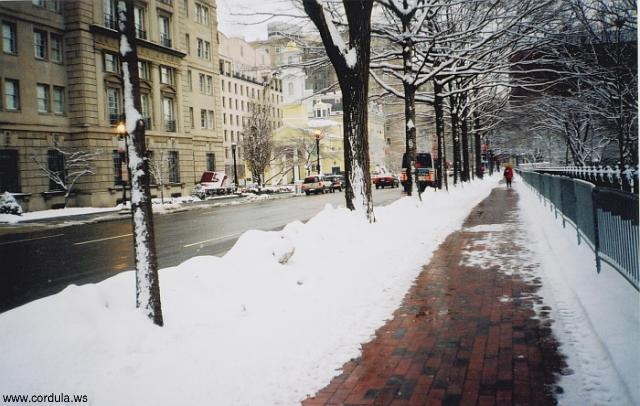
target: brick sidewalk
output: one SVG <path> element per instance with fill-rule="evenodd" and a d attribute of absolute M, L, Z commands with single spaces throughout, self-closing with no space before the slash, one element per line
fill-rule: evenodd
<path fill-rule="evenodd" d="M 430 263 L 426 265 L 391 320 L 378 330 L 374 339 L 363 346 L 362 356 L 345 364 L 341 375 L 335 377 L 327 387 L 303 402 L 303 406 L 334 405 L 489 405 L 495 404 L 548 405 L 555 404 L 554 394 L 563 390 L 555 384 L 557 375 L 565 365 L 551 332 L 548 308 L 535 293 L 540 286 L 540 280 L 532 274 L 536 266 L 524 244 L 526 234 L 518 222 L 517 209 L 517 192 L 496 187 L 490 196 L 472 210 L 461 231 L 451 234 L 435 253 Z M 535 318 L 534 305 L 540 308 L 539 317 Z"/>

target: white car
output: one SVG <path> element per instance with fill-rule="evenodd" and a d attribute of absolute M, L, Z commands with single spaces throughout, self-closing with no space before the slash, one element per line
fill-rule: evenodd
<path fill-rule="evenodd" d="M 307 195 L 313 193 L 317 194 L 321 193 L 325 193 L 333 191 L 331 187 L 331 182 L 327 180 L 321 175 L 313 175 L 305 178 L 302 187 L 302 191 Z"/>

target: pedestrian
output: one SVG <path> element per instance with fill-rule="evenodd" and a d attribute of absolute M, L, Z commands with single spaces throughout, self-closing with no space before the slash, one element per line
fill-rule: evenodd
<path fill-rule="evenodd" d="M 504 174 L 505 181 L 506 179 L 507 188 L 511 188 L 512 184 L 513 174 L 513 170 L 511 166 L 509 165 L 508 164 L 505 168 L 503 175 Z"/>

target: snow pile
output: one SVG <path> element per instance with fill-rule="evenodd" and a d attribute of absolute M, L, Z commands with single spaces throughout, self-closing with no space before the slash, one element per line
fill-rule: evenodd
<path fill-rule="evenodd" d="M 556 321 L 551 328 L 561 344 L 560 350 L 568 356 L 567 362 L 573 374 L 562 377 L 560 384 L 566 392 L 560 398 L 560 404 L 577 405 L 589 405 L 602 404 L 623 405 L 640 404 L 640 345 L 640 295 L 619 273 L 604 263 L 601 274 L 596 273 L 594 252 L 585 244 L 577 246 L 575 230 L 569 226 L 563 230 L 561 219 L 557 219 L 540 201 L 534 192 L 523 184 L 513 184 L 520 196 L 519 204 L 534 254 L 542 269 L 543 287 L 538 293 L 552 309 L 550 317 Z"/>
<path fill-rule="evenodd" d="M 23 212 L 22 208 L 18 203 L 11 193 L 5 191 L 4 194 L 0 196 L 0 214 L 6 214 L 20 216 Z"/>
<path fill-rule="evenodd" d="M 204 404 L 225 405 L 293 405 L 325 386 L 349 358 L 359 356 L 360 344 L 370 340 L 375 330 L 389 318 L 432 253 L 449 233 L 459 228 L 471 208 L 487 196 L 499 178 L 495 177 L 444 192 L 426 192 L 421 203 L 415 198 L 403 198 L 389 206 L 376 208 L 376 223 L 369 224 L 363 215 L 329 205 L 307 223 L 292 222 L 279 232 L 248 231 L 224 257 L 196 257 L 176 267 L 161 270 L 160 281 L 165 327 L 156 327 L 135 308 L 134 272 L 125 272 L 97 284 L 69 287 L 58 294 L 0 314 L 0 378 L 3 393 L 85 393 L 93 405 L 148 405 Z"/>

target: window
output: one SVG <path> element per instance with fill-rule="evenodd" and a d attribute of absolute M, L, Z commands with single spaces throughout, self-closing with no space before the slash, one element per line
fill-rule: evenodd
<path fill-rule="evenodd" d="M 227 124 L 226 115 L 226 113 L 223 113 L 223 124 Z"/>
<path fill-rule="evenodd" d="M 192 81 L 192 72 L 193 71 L 189 70 L 187 72 L 187 82 L 189 91 L 191 91 L 193 90 Z"/>
<path fill-rule="evenodd" d="M 245 105 L 244 101 L 241 101 L 241 110 L 244 111 L 245 109 Z"/>
<path fill-rule="evenodd" d="M 222 97 L 222 103 L 224 109 L 226 106 L 226 98 L 224 97 Z"/>
<path fill-rule="evenodd" d="M 18 150 L 0 149 L 0 191 L 20 192 L 18 164 Z"/>
<path fill-rule="evenodd" d="M 183 0 L 183 5 L 185 10 L 185 14 L 187 18 L 189 15 L 189 11 L 188 0 Z"/>
<path fill-rule="evenodd" d="M 189 114 L 190 126 L 192 129 L 195 128 L 194 114 L 194 110 L 193 107 L 189 107 Z"/>
<path fill-rule="evenodd" d="M 171 38 L 170 21 L 170 17 L 162 15 L 158 17 L 159 25 L 159 34 L 160 44 L 167 47 L 171 47 Z"/>
<path fill-rule="evenodd" d="M 64 96 L 64 87 L 53 86 L 53 112 L 58 115 L 62 115 L 65 113 Z"/>
<path fill-rule="evenodd" d="M 238 92 L 238 85 L 236 84 L 234 84 L 234 94 L 236 94 L 237 96 Z M 236 107 L 237 109 L 237 106 Z"/>
<path fill-rule="evenodd" d="M 105 72 L 118 73 L 119 73 L 119 67 L 118 58 L 117 54 L 116 54 L 105 52 L 104 55 L 104 68 Z"/>
<path fill-rule="evenodd" d="M 204 58 L 202 59 L 209 60 L 210 60 L 210 53 L 211 49 L 210 42 L 208 41 L 204 41 Z"/>
<path fill-rule="evenodd" d="M 142 39 L 146 39 L 147 37 L 145 17 L 146 11 L 143 6 L 135 6 L 134 9 L 135 33 L 136 37 Z"/>
<path fill-rule="evenodd" d="M 120 89 L 116 88 L 107 87 L 107 109 L 108 117 L 110 124 L 117 124 L 120 119 L 121 106 L 121 102 Z"/>
<path fill-rule="evenodd" d="M 165 131 L 174 132 L 176 131 L 176 125 L 174 115 L 174 103 L 173 99 L 166 97 L 162 99 L 163 110 L 163 114 L 165 127 Z"/>
<path fill-rule="evenodd" d="M 47 33 L 43 31 L 38 30 L 34 30 L 34 51 L 36 59 L 46 59 L 47 55 Z"/>
<path fill-rule="evenodd" d="M 44 84 L 37 84 L 37 93 L 36 91 L 37 99 L 37 111 L 40 113 L 47 113 L 50 111 L 49 90 L 49 86 Z"/>
<path fill-rule="evenodd" d="M 236 125 L 239 126 L 240 124 L 240 119 L 239 115 L 236 115 Z"/>
<path fill-rule="evenodd" d="M 190 36 L 189 34 L 185 34 L 185 41 L 186 53 L 189 54 L 190 54 Z"/>
<path fill-rule="evenodd" d="M 104 20 L 105 26 L 111 29 L 118 30 L 117 21 L 117 9 L 116 0 L 104 0 L 103 6 Z"/>
<path fill-rule="evenodd" d="M 207 125 L 209 129 L 215 129 L 214 115 L 214 111 L 210 110 L 208 110 L 207 113 Z"/>
<path fill-rule="evenodd" d="M 234 132 L 232 129 L 230 132 L 231 138 L 231 142 L 235 142 Z"/>
<path fill-rule="evenodd" d="M 179 160 L 178 151 L 169 151 L 168 161 L 169 177 L 169 182 L 174 183 L 180 183 L 179 164 Z"/>
<path fill-rule="evenodd" d="M 224 142 L 227 142 L 228 141 L 227 134 L 227 130 L 224 130 Z"/>
<path fill-rule="evenodd" d="M 235 103 L 235 109 L 238 110 L 238 101 L 236 98 Z"/>
<path fill-rule="evenodd" d="M 227 147 L 224 148 L 225 152 L 225 159 L 228 159 L 229 157 L 229 148 Z"/>
<path fill-rule="evenodd" d="M 5 79 L 4 84 L 5 106 L 6 110 L 16 110 L 20 109 L 19 90 L 19 81 L 10 79 Z"/>
<path fill-rule="evenodd" d="M 214 112 L 211 110 L 207 110 L 201 109 L 201 128 L 204 129 L 214 129 Z"/>
<path fill-rule="evenodd" d="M 145 80 L 150 80 L 150 66 L 149 62 L 139 60 L 138 63 L 139 78 Z"/>
<path fill-rule="evenodd" d="M 53 62 L 62 63 L 63 56 L 62 43 L 62 37 L 59 35 L 51 34 L 50 38 L 51 42 L 51 59 Z"/>
<path fill-rule="evenodd" d="M 12 23 L 7 22 L 2 22 L 3 47 L 3 51 L 6 53 L 15 54 L 17 53 L 17 44 L 16 25 Z"/>
<path fill-rule="evenodd" d="M 56 175 L 64 182 L 66 182 L 66 175 L 64 165 L 64 155 L 60 151 L 56 150 L 48 150 L 47 156 L 48 166 L 49 171 Z M 61 190 L 61 185 L 60 185 L 51 179 L 49 181 L 49 190 Z"/>
<path fill-rule="evenodd" d="M 224 80 L 221 80 L 221 88 L 224 93 L 225 90 L 225 84 Z"/>
<path fill-rule="evenodd" d="M 145 120 L 145 129 L 151 129 L 150 123 L 151 111 L 151 96 L 147 93 L 141 93 L 140 97 L 141 101 L 141 110 L 140 112 L 142 116 L 143 120 Z"/>
<path fill-rule="evenodd" d="M 206 110 L 202 109 L 201 110 L 201 127 L 202 129 L 206 129 L 207 127 L 207 117 Z"/>
<path fill-rule="evenodd" d="M 200 92 L 201 94 L 205 94 L 206 83 L 204 74 L 199 74 L 199 84 Z"/>
<path fill-rule="evenodd" d="M 210 24 L 209 23 L 209 8 L 200 4 L 196 3 L 195 6 L 195 14 L 194 18 L 196 22 L 206 25 Z"/>
<path fill-rule="evenodd" d="M 213 77 L 209 75 L 207 75 L 206 78 L 206 94 L 209 95 L 213 95 Z"/>
<path fill-rule="evenodd" d="M 206 153 L 207 170 L 210 171 L 215 171 L 215 154 L 213 153 Z"/>
<path fill-rule="evenodd" d="M 114 176 L 114 185 L 118 186 L 123 185 L 123 179 L 122 175 L 123 167 L 122 167 L 125 160 L 125 152 L 118 152 L 118 150 L 113 150 L 112 153 L 113 164 Z"/>
<path fill-rule="evenodd" d="M 174 83 L 174 75 L 173 68 L 161 65 L 160 68 L 160 80 L 162 84 L 166 84 L 173 85 Z"/>

